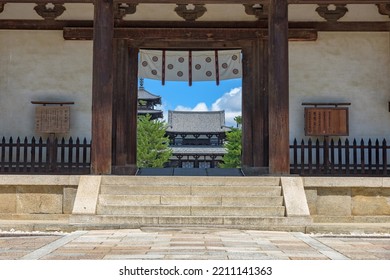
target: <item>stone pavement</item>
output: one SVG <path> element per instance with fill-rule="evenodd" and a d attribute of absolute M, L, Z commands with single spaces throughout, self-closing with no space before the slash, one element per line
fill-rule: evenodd
<path fill-rule="evenodd" d="M 350 259 L 367 260 L 390 260 L 390 235 L 349 235 L 341 236 L 311 235 L 295 232 L 279 232 L 248 230 L 210 228 L 143 228 L 137 229 L 102 230 L 78 231 L 71 233 L 46 233 L 0 232 L 0 259 L 10 260 L 27 259 L 55 260 L 86 259 L 92 260 L 103 259 L 115 260 L 138 259 L 147 259 L 164 260 L 168 259 L 213 260 L 306 260 L 346 260 Z"/>

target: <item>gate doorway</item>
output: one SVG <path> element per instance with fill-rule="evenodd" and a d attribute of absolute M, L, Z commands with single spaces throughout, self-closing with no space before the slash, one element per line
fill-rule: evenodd
<path fill-rule="evenodd" d="M 170 147 L 172 155 L 164 167 L 191 169 L 211 169 L 220 167 L 226 150 L 224 146 L 226 135 L 236 124 L 234 118 L 241 115 L 241 105 L 242 75 L 241 50 L 221 51 L 217 50 L 201 51 L 176 51 L 153 50 L 153 56 L 149 57 L 140 56 L 138 77 L 142 80 L 142 86 L 138 92 L 139 96 L 147 92 L 149 98 L 154 97 L 155 100 L 161 100 L 162 107 L 156 106 L 154 112 L 163 112 L 163 121 L 166 125 L 166 133 L 170 140 Z M 139 159 L 146 157 L 144 146 L 138 156 L 138 167 L 148 167 L 148 163 Z M 152 145 L 142 138 L 138 145 L 138 154 L 140 151 L 140 144 Z M 169 70 L 175 74 L 187 73 L 187 77 L 173 76 Z M 161 70 L 161 64 L 165 64 L 165 72 Z M 140 128 L 144 134 L 144 123 L 143 122 Z M 153 58 L 156 63 L 153 67 L 149 64 L 154 63 Z M 167 76 L 170 80 L 160 79 Z M 226 72 L 231 71 L 230 77 Z M 211 174 L 216 172 L 206 172 Z M 162 59 L 164 63 L 160 63 Z"/>
<path fill-rule="evenodd" d="M 221 81 L 217 78 L 225 68 L 229 70 L 234 74 L 238 72 L 242 78 L 241 90 L 242 94 L 242 111 L 241 109 L 243 135 L 242 140 L 242 152 L 241 159 L 243 171 L 250 175 L 268 173 L 268 111 L 267 82 L 268 78 L 267 71 L 267 45 L 264 39 L 256 38 L 244 40 L 219 42 L 206 42 L 188 39 L 174 42 L 176 47 L 167 46 L 167 42 L 158 40 L 154 41 L 144 40 L 138 43 L 122 39 L 116 40 L 117 54 L 117 65 L 124 69 L 116 69 L 117 73 L 114 85 L 114 94 L 119 95 L 113 108 L 122 107 L 121 113 L 126 115 L 117 114 L 116 124 L 121 123 L 131 124 L 126 128 L 117 125 L 115 133 L 115 146 L 113 158 L 113 170 L 115 174 L 127 173 L 136 173 L 138 169 L 136 162 L 136 133 L 137 129 L 135 107 L 138 89 L 138 77 L 151 78 L 144 73 L 160 78 L 162 84 L 169 83 L 168 79 L 169 75 L 168 70 L 186 62 L 189 67 L 185 70 L 175 71 L 178 77 L 187 75 L 186 79 L 176 80 L 191 85 L 195 83 L 193 75 L 200 63 L 190 61 L 190 57 L 198 56 L 196 52 L 207 53 L 227 52 L 238 49 L 241 60 L 241 69 L 231 67 L 222 59 L 218 59 L 219 69 L 214 67 L 214 72 L 210 74 L 206 71 L 198 71 L 206 76 L 210 75 L 218 85 Z M 139 54 L 144 50 L 152 50 L 152 56 L 143 60 Z M 168 59 L 163 57 L 170 51 L 173 55 L 176 65 L 172 65 Z M 175 57 L 176 53 L 182 54 L 183 52 L 187 53 L 187 58 Z M 158 67 L 168 69 L 165 73 L 159 70 Z M 126 114 L 124 104 L 130 104 Z M 122 96 L 129 95 L 124 102 Z M 211 61 L 216 64 L 215 56 Z M 207 61 L 207 55 L 201 59 Z M 127 56 L 127 60 L 123 60 L 123 56 Z M 128 61 L 127 66 L 122 61 Z M 127 147 L 123 147 L 127 141 Z M 151 66 L 152 62 L 157 65 Z M 127 132 L 123 133 L 124 128 Z"/>

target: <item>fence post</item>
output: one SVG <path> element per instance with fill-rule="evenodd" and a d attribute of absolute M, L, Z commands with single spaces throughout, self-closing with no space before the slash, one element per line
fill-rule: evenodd
<path fill-rule="evenodd" d="M 20 142 L 20 137 L 18 137 L 16 141 L 16 151 L 15 168 L 15 172 L 20 172 L 20 151 L 21 147 L 20 144 L 21 140 Z"/>
<path fill-rule="evenodd" d="M 23 165 L 22 163 L 23 169 L 22 168 L 24 174 L 25 173 L 27 172 L 28 160 L 28 148 L 29 146 L 27 137 L 25 137 L 23 145 Z"/>
<path fill-rule="evenodd" d="M 36 168 L 35 164 L 36 160 L 36 150 L 35 152 L 36 146 L 36 142 L 35 137 L 33 137 L 31 143 L 31 168 L 32 172 L 34 172 Z"/>
<path fill-rule="evenodd" d="M 5 170 L 5 154 L 6 154 L 5 150 L 6 146 L 6 142 L 5 137 L 2 138 L 1 147 L 1 164 L 0 168 L 1 172 L 4 172 Z"/>
<path fill-rule="evenodd" d="M 347 139 L 346 138 L 345 145 L 345 162 L 346 170 L 346 174 L 349 174 L 350 172 L 350 153 L 349 148 L 350 148 L 349 144 L 349 140 Z"/>
<path fill-rule="evenodd" d="M 308 162 L 309 174 L 312 174 L 312 141 L 310 138 L 308 141 Z"/>
<path fill-rule="evenodd" d="M 73 139 L 72 137 L 69 138 L 68 149 L 68 170 L 69 174 L 71 174 L 73 169 Z"/>
<path fill-rule="evenodd" d="M 376 139 L 375 145 L 375 149 L 376 165 L 376 174 L 379 174 L 380 161 L 379 150 L 380 149 L 379 146 L 379 141 L 380 140 Z"/>
<path fill-rule="evenodd" d="M 12 172 L 14 171 L 12 169 L 13 165 L 13 139 L 14 138 L 10 137 L 8 149 L 8 166 L 9 170 L 7 171 Z"/>
<path fill-rule="evenodd" d="M 360 152 L 361 174 L 365 174 L 366 173 L 365 170 L 365 148 L 364 141 L 365 140 L 361 139 L 360 146 Z"/>
<path fill-rule="evenodd" d="M 334 173 L 335 163 L 335 146 L 333 138 L 331 139 L 330 148 L 330 157 L 331 159 L 329 163 L 330 167 L 330 173 L 332 174 Z"/>
<path fill-rule="evenodd" d="M 328 136 L 324 136 L 323 147 L 323 169 L 325 174 L 329 173 L 329 149 L 328 140 Z"/>
<path fill-rule="evenodd" d="M 78 173 L 80 166 L 79 167 L 80 161 L 80 141 L 78 137 L 77 136 L 76 143 L 76 157 L 75 161 L 76 171 Z"/>
<path fill-rule="evenodd" d="M 368 144 L 368 160 L 369 170 L 369 174 L 372 174 L 373 165 L 372 164 L 372 143 L 371 139 L 369 139 Z"/>
<path fill-rule="evenodd" d="M 322 167 L 321 169 L 320 154 L 320 142 L 318 138 L 317 138 L 315 146 L 316 161 L 315 165 L 316 163 L 316 169 L 315 173 L 317 174 L 321 174 L 322 173 L 321 171 Z"/>
<path fill-rule="evenodd" d="M 383 168 L 383 175 L 387 175 L 387 144 L 385 138 L 382 143 L 382 152 Z"/>
<path fill-rule="evenodd" d="M 293 173 L 296 174 L 298 173 L 297 166 L 297 141 L 295 137 L 293 144 L 292 149 L 293 147 Z"/>
<path fill-rule="evenodd" d="M 353 166 L 354 174 L 357 174 L 357 142 L 355 138 L 353 141 Z"/>
<path fill-rule="evenodd" d="M 343 146 L 340 138 L 338 141 L 338 173 L 339 175 L 342 174 L 343 168 L 343 157 L 342 150 Z"/>
<path fill-rule="evenodd" d="M 301 169 L 300 174 L 303 175 L 305 171 L 305 144 L 303 139 L 302 139 L 300 148 L 301 150 Z"/>

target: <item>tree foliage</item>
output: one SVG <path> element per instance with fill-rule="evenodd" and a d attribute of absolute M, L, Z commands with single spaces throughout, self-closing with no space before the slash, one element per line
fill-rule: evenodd
<path fill-rule="evenodd" d="M 241 141 L 242 137 L 241 122 L 242 121 L 241 116 L 238 116 L 233 119 L 237 122 L 237 127 L 235 128 L 231 128 L 231 131 L 227 132 L 226 139 L 226 141 L 224 145 L 227 150 L 227 154 L 225 154 L 223 158 L 224 162 L 220 165 L 223 168 L 240 168 L 241 166 L 241 155 L 242 145 Z"/>
<path fill-rule="evenodd" d="M 141 168 L 150 167 L 164 167 L 164 164 L 168 162 L 172 154 L 172 151 L 169 147 L 169 139 L 166 135 L 166 124 L 164 121 L 156 120 L 151 120 L 150 114 L 145 116 L 139 116 L 137 126 L 138 124 L 137 133 L 137 166 Z"/>

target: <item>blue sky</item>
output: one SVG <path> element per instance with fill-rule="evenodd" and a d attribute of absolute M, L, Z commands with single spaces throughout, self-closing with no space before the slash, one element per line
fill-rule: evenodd
<path fill-rule="evenodd" d="M 234 79 L 221 81 L 218 87 L 215 82 L 193 82 L 192 86 L 190 87 L 187 82 L 171 82 L 167 81 L 163 87 L 160 80 L 144 79 L 144 88 L 148 91 L 154 94 L 162 97 L 162 104 L 161 108 L 164 112 L 164 118 L 167 117 L 167 110 L 192 110 L 196 111 L 225 110 L 226 125 L 233 126 L 236 124 L 232 119 L 236 116 L 241 114 L 241 79 Z"/>

